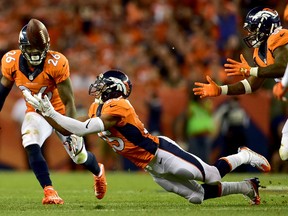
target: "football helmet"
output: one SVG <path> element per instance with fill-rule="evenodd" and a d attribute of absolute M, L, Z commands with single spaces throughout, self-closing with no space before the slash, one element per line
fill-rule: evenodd
<path fill-rule="evenodd" d="M 132 84 L 127 75 L 124 73 L 118 70 L 109 70 L 97 76 L 96 81 L 92 84 L 90 85 L 89 90 L 89 95 L 95 96 L 99 101 L 103 103 L 112 98 L 117 98 L 121 96 L 124 98 L 128 98 L 131 93 L 132 89 Z"/>
<path fill-rule="evenodd" d="M 281 23 L 280 18 L 278 14 L 275 10 L 269 8 L 261 7 L 257 7 L 252 9 L 251 9 L 248 13 L 245 19 L 244 26 L 243 25 L 244 30 L 248 31 L 249 35 L 243 39 L 246 44 L 249 48 L 253 47 L 255 48 L 260 46 L 262 42 L 266 41 L 269 36 L 273 33 L 276 28 L 281 28 Z"/>
<path fill-rule="evenodd" d="M 19 37 L 19 47 L 24 57 L 31 65 L 35 66 L 39 65 L 46 56 L 48 49 L 49 51 L 50 43 L 50 38 L 47 30 L 44 24 L 38 20 L 34 19 L 31 19 L 28 24 L 23 27 L 20 32 Z"/>

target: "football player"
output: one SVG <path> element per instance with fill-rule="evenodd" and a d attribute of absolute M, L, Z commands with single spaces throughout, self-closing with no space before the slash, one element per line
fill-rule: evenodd
<path fill-rule="evenodd" d="M 34 94 L 47 95 L 50 99 L 52 104 L 59 113 L 74 117 L 76 116 L 76 111 L 71 82 L 69 76 L 70 74 L 68 61 L 64 55 L 55 51 L 49 50 L 50 41 L 49 34 L 44 24 L 36 19 L 31 19 L 28 24 L 21 29 L 19 36 L 19 49 L 7 52 L 2 58 L 1 67 L 2 75 L 0 85 L 0 112 L 6 98 L 14 84 L 22 91 L 28 91 Z M 42 201 L 43 204 L 63 204 L 64 202 L 58 195 L 56 190 L 54 190 L 49 174 L 48 166 L 41 152 L 41 148 L 44 142 L 52 133 L 53 129 L 42 116 L 37 113 L 33 107 L 26 102 L 27 108 L 21 130 L 23 146 L 26 150 L 30 166 L 44 191 L 44 197 Z M 85 150 L 85 146 L 82 137 L 78 137 L 74 135 L 67 137 L 57 133 L 69 155 L 75 163 L 83 165 L 94 174 L 94 185 L 95 194 L 98 199 L 102 199 L 106 191 L 106 182 L 103 164 L 98 164 L 95 157 L 92 153 Z"/>
<path fill-rule="evenodd" d="M 270 164 L 264 157 L 251 150 L 246 147 L 242 147 L 237 154 L 232 155 L 219 159 L 217 163 L 213 166 L 207 164 L 198 157 L 182 149 L 177 143 L 165 136 L 154 136 L 147 131 L 127 98 L 131 95 L 132 87 L 131 82 L 126 74 L 118 70 L 109 70 L 104 73 L 99 75 L 94 83 L 89 87 L 89 94 L 95 96 L 96 102 L 92 103 L 86 121 L 80 121 L 63 115 L 55 110 L 48 97 L 41 98 L 37 95 L 32 96 L 27 90 L 23 92 L 28 102 L 37 110 L 58 130 L 65 134 L 75 134 L 79 136 L 83 136 L 87 134 L 96 133 L 117 153 L 127 158 L 138 167 L 143 169 L 150 173 L 156 183 L 157 183 L 167 191 L 175 193 L 195 204 L 200 204 L 206 199 L 223 196 L 230 194 L 243 194 L 248 197 L 252 204 L 260 204 L 260 200 L 258 188 L 260 179 L 256 178 L 247 179 L 240 182 L 221 182 L 221 178 L 242 164 L 250 164 L 265 172 L 270 172 Z M 203 184 L 196 182 L 202 180 Z"/>
<path fill-rule="evenodd" d="M 248 36 L 243 39 L 249 48 L 254 48 L 253 58 L 256 65 L 251 68 L 241 53 L 239 62 L 229 58 L 227 60 L 228 63 L 224 64 L 225 70 L 227 72 L 227 76 L 243 76 L 245 79 L 232 84 L 219 86 L 208 76 L 206 77 L 209 84 L 195 82 L 196 87 L 193 90 L 195 95 L 199 95 L 200 98 L 211 97 L 222 95 L 232 95 L 249 94 L 259 89 L 267 78 L 274 78 L 276 82 L 279 82 L 283 76 L 288 62 L 288 30 L 282 28 L 281 22 L 277 11 L 267 8 L 257 7 L 250 10 L 245 18 L 244 29 L 248 32 Z M 279 149 L 279 153 L 282 160 L 288 160 L 288 122 L 283 126 L 281 144 Z M 281 88 L 281 82 L 276 84 L 274 91 L 279 90 L 284 92 L 280 92 L 278 97 L 284 98 L 283 95 L 285 90 Z"/>

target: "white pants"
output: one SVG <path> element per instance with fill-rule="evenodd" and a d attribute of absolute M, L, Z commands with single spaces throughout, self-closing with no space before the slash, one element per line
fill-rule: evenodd
<path fill-rule="evenodd" d="M 24 120 L 21 128 L 22 140 L 22 144 L 24 148 L 32 144 L 38 144 L 41 148 L 47 138 L 51 135 L 54 130 L 52 126 L 39 114 L 35 112 L 29 112 L 25 114 Z M 64 143 L 66 140 L 67 136 L 63 136 L 63 135 L 56 131 L 56 133 L 64 145 L 63 146 L 70 157 L 76 164 L 80 164 L 84 163 L 87 159 L 87 152 L 85 147 L 84 142 L 78 143 L 82 146 L 77 148 L 81 149 L 81 151 L 76 155 L 70 150 L 69 146 L 65 145 Z"/>
<path fill-rule="evenodd" d="M 25 114 L 24 120 L 21 128 L 22 140 L 22 144 L 24 148 L 32 144 L 37 144 L 41 147 L 47 138 L 51 135 L 53 131 L 53 127 L 39 114 L 34 112 L 29 112 Z M 62 142 L 67 138 L 59 134 L 61 136 L 59 136 Z"/>
<path fill-rule="evenodd" d="M 190 153 L 185 151 L 178 145 L 172 140 L 166 137 L 161 136 L 159 148 L 156 153 L 154 158 L 148 165 L 146 169 L 152 176 L 155 182 L 157 183 L 166 190 L 170 192 L 173 192 L 187 199 L 193 203 L 201 203 L 204 198 L 204 190 L 201 186 L 197 181 L 201 181 L 210 184 L 216 184 L 221 181 L 221 177 L 219 172 L 217 168 L 213 166 L 207 164 L 200 159 L 196 156 Z"/>

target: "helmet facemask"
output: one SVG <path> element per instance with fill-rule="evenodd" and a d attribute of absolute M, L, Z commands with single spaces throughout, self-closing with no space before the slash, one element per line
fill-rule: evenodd
<path fill-rule="evenodd" d="M 30 45 L 23 45 L 21 43 L 19 47 L 22 52 L 24 57 L 31 65 L 36 66 L 40 64 L 46 56 L 47 52 L 49 49 L 49 45 L 46 46 L 44 50 L 39 50 L 34 48 Z"/>
<path fill-rule="evenodd" d="M 259 31 L 259 28 L 254 25 L 250 25 L 245 26 L 244 24 L 244 28 L 248 33 L 249 35 L 243 39 L 246 44 L 249 48 L 256 48 L 260 46 L 262 42 L 266 40 L 269 36 L 264 33 Z"/>

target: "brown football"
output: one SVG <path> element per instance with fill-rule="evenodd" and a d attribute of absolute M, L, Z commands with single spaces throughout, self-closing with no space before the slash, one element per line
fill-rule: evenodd
<path fill-rule="evenodd" d="M 42 50 L 46 47 L 45 46 L 49 41 L 49 35 L 47 29 L 44 24 L 40 21 L 36 19 L 31 19 L 28 24 L 27 27 L 27 37 L 31 45 L 36 48 Z"/>

